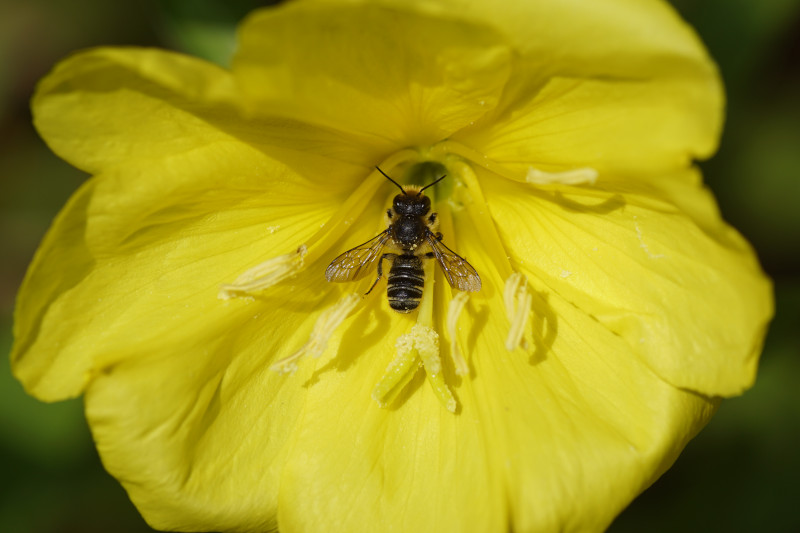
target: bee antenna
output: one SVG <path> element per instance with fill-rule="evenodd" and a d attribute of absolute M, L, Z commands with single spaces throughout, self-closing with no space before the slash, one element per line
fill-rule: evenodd
<path fill-rule="evenodd" d="M 399 188 L 403 194 L 407 194 L 406 192 L 399 183 L 398 183 L 390 177 L 383 171 L 377 166 L 375 168 L 385 177 Z"/>
<path fill-rule="evenodd" d="M 446 177 L 446 174 L 444 175 L 433 182 L 429 184 L 424 187 L 418 192 L 417 196 L 420 196 L 424 190 L 430 187 L 431 187 L 442 180 Z"/>

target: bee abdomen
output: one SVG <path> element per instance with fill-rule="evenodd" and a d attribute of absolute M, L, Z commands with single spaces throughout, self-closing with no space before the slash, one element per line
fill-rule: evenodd
<path fill-rule="evenodd" d="M 424 272 L 421 259 L 415 256 L 403 254 L 396 257 L 388 276 L 387 291 L 388 300 L 391 308 L 399 312 L 408 313 L 417 308 L 423 293 L 424 281 Z"/>

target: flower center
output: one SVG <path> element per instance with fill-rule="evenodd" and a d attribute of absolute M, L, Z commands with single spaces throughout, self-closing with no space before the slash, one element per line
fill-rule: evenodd
<path fill-rule="evenodd" d="M 424 150 L 399 152 L 385 161 L 363 181 L 333 217 L 313 236 L 294 251 L 268 260 L 246 271 L 232 283 L 221 287 L 219 298 L 224 299 L 251 296 L 288 279 L 311 266 L 330 281 L 363 283 L 351 287 L 337 302 L 319 314 L 307 342 L 291 355 L 273 364 L 271 369 L 281 372 L 295 372 L 300 359 L 307 355 L 318 357 L 325 351 L 329 340 L 337 329 L 346 325 L 350 316 L 357 312 L 377 282 L 372 272 L 377 271 L 378 278 L 387 277 L 387 294 L 392 308 L 403 313 L 416 313 L 414 324 L 395 341 L 395 356 L 373 390 L 372 396 L 382 408 L 393 403 L 418 371 L 423 368 L 435 395 L 448 411 L 456 413 L 457 403 L 445 379 L 440 351 L 438 323 L 449 341 L 449 352 L 456 375 L 469 377 L 470 369 L 459 341 L 459 320 L 467 306 L 470 292 L 481 290 L 482 276 L 457 252 L 454 216 L 470 218 L 484 256 L 505 281 L 502 293 L 508 328 L 504 345 L 507 351 L 532 347 L 533 300 L 526 277 L 515 268 L 497 230 L 474 168 L 481 167 L 490 170 L 499 179 L 506 178 L 539 186 L 551 184 L 573 185 L 594 183 L 598 174 L 590 167 L 549 172 L 530 167 L 525 176 L 514 176 L 463 145 L 447 140 Z M 370 241 L 344 252 L 325 268 L 321 259 L 361 215 L 388 177 L 401 192 L 393 191 L 385 229 Z M 437 318 L 434 312 L 437 292 L 448 300 L 446 316 Z M 449 281 L 435 290 L 437 278 Z M 492 283 L 487 271 L 484 282 Z M 491 292 L 499 294 L 499 286 Z"/>

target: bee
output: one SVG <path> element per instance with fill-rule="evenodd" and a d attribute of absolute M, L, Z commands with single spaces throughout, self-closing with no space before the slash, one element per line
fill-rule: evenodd
<path fill-rule="evenodd" d="M 443 236 L 438 230 L 437 212 L 430 213 L 432 200 L 422 193 L 446 177 L 446 174 L 424 187 L 412 186 L 405 189 L 376 166 L 379 172 L 400 189 L 401 193 L 394 197 L 391 208 L 387 209 L 388 227 L 370 240 L 345 252 L 334 259 L 326 269 L 326 279 L 330 282 L 343 282 L 361 279 L 371 270 L 371 266 L 377 262 L 377 278 L 365 295 L 369 294 L 382 277 L 384 260 L 390 261 L 391 267 L 388 274 L 387 295 L 390 307 L 401 313 L 409 313 L 418 307 L 423 293 L 425 278 L 422 259 L 436 258 L 450 286 L 461 291 L 480 291 L 482 282 L 475 269 L 465 260 L 442 243 Z M 387 245 L 393 251 L 381 253 Z"/>

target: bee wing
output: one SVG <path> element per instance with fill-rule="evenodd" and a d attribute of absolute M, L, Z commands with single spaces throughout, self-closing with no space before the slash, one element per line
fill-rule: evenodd
<path fill-rule="evenodd" d="M 389 230 L 387 229 L 368 241 L 343 253 L 334 259 L 326 269 L 326 279 L 330 282 L 340 282 L 357 280 L 365 276 L 370 270 L 372 265 L 381 255 L 382 250 L 390 236 Z"/>
<path fill-rule="evenodd" d="M 482 285 L 481 280 L 476 270 L 463 258 L 448 248 L 435 237 L 433 233 L 429 231 L 426 237 L 430 246 L 444 273 L 447 280 L 452 287 L 462 291 L 475 292 L 480 290 Z"/>

